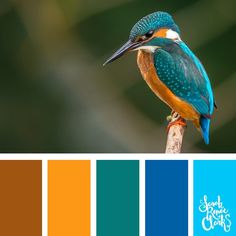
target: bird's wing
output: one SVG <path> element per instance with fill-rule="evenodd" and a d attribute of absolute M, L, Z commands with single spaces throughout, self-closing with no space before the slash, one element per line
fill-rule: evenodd
<path fill-rule="evenodd" d="M 187 46 L 181 41 L 167 49 L 159 49 L 155 52 L 154 57 L 154 62 L 157 74 L 161 81 L 178 97 L 192 105 L 200 114 L 204 116 L 209 118 L 213 112 L 214 106 L 214 100 L 210 82 L 208 77 L 204 68 L 200 62 Z"/>

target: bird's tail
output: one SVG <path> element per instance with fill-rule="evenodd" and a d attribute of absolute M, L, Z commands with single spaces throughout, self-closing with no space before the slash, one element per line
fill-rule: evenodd
<path fill-rule="evenodd" d="M 210 119 L 203 116 L 201 116 L 200 121 L 200 125 L 203 138 L 206 144 L 209 144 L 209 137 L 210 123 Z"/>

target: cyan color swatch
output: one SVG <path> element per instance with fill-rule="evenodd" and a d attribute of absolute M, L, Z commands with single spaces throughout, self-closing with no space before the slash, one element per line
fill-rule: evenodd
<path fill-rule="evenodd" d="M 145 179 L 146 187 L 146 236 L 171 236 L 175 235 L 182 236 L 188 236 L 188 161 L 151 161 L 147 160 L 146 163 L 146 181 Z"/>
<path fill-rule="evenodd" d="M 236 161 L 194 161 L 194 236 L 227 236 L 236 236 L 236 185 Z"/>

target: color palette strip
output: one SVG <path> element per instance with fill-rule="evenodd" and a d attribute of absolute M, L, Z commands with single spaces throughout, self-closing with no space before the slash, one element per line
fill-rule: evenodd
<path fill-rule="evenodd" d="M 0 160 L 0 186 L 1 190 L 0 199 L 0 235 L 9 236 L 19 235 L 30 236 L 42 236 L 42 167 L 42 162 L 34 160 L 35 161 L 16 161 L 14 160 L 10 161 L 6 161 Z"/>
<path fill-rule="evenodd" d="M 139 223 L 140 219 L 139 210 L 140 201 L 139 182 L 139 161 L 133 160 L 106 160 L 96 162 L 96 216 L 90 214 L 91 210 L 91 175 L 95 174 L 91 172 L 90 161 L 76 160 L 54 160 L 48 162 L 48 236 L 61 236 L 67 235 L 74 236 L 78 235 L 91 236 L 91 217 L 96 217 L 96 236 L 124 236 L 139 236 Z M 174 234 L 187 236 L 188 226 L 188 161 L 146 161 L 146 176 L 145 180 L 146 188 L 145 192 L 146 196 L 146 236 L 163 235 L 170 235 Z M 0 184 L 2 192 L 0 199 L 1 208 L 0 217 L 0 222 L 2 226 L 0 229 L 0 235 L 34 235 L 38 236 L 42 235 L 42 161 L 0 161 Z"/>
<path fill-rule="evenodd" d="M 97 161 L 97 236 L 139 236 L 139 161 Z"/>
<path fill-rule="evenodd" d="M 75 236 L 81 235 L 86 236 L 90 236 L 90 161 L 72 161 L 49 161 L 48 164 L 48 236 L 64 236 L 66 235 Z"/>
<path fill-rule="evenodd" d="M 146 161 L 146 236 L 168 235 L 175 235 L 188 236 L 188 161 Z"/>

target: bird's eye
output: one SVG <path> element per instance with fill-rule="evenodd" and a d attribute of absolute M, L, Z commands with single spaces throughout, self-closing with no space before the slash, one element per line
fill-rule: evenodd
<path fill-rule="evenodd" d="M 136 39 L 137 42 L 145 41 L 146 40 L 153 36 L 154 32 L 155 31 L 151 30 L 149 31 L 145 34 L 141 36 L 138 36 Z"/>
<path fill-rule="evenodd" d="M 147 38 L 153 37 L 151 36 L 155 33 L 153 32 L 155 31 L 152 30 L 148 31 L 145 35 L 146 39 Z"/>

